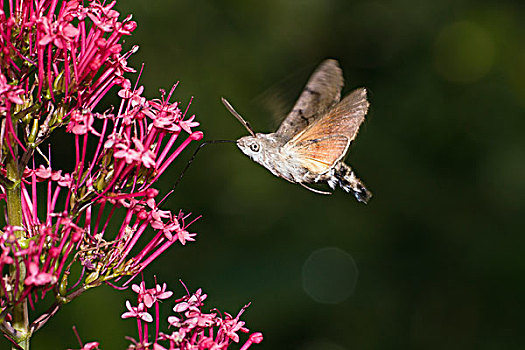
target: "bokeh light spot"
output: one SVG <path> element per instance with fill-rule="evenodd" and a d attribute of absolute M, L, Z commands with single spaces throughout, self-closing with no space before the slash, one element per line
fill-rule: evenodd
<path fill-rule="evenodd" d="M 333 247 L 326 247 L 318 250 L 312 253 L 306 260 L 303 265 L 302 275 L 303 287 L 306 293 L 314 300 L 321 303 L 337 304 L 348 298 L 353 292 L 357 283 L 358 273 L 357 267 L 351 255 L 341 249 Z"/>
<path fill-rule="evenodd" d="M 495 50 L 493 40 L 489 32 L 473 22 L 465 21 L 459 21 L 443 28 L 437 37 L 435 45 L 435 54 L 434 58 L 436 71 L 447 80 L 458 83 L 470 83 L 479 80 L 489 72 L 493 62 Z"/>

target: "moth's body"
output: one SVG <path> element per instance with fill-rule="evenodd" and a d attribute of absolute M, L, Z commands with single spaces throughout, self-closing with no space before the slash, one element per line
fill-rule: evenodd
<path fill-rule="evenodd" d="M 243 153 L 269 170 L 275 175 L 319 193 L 328 193 L 309 188 L 306 184 L 325 182 L 333 189 L 338 185 L 348 192 L 352 192 L 358 200 L 366 203 L 371 195 L 349 166 L 343 162 L 351 142 L 355 137 L 368 109 L 368 102 L 366 98 L 366 90 L 362 88 L 354 91 L 340 101 L 340 94 L 343 84 L 342 72 L 335 60 L 325 60 L 313 74 L 296 104 L 276 132 L 266 134 L 254 133 L 248 123 L 223 99 L 226 106 L 246 127 L 252 135 L 237 139 L 237 144 Z"/>
<path fill-rule="evenodd" d="M 272 172 L 275 176 L 280 177 L 292 183 L 305 184 L 319 183 L 326 182 L 333 189 L 339 185 L 347 192 L 352 192 L 359 201 L 367 202 L 371 195 L 349 166 L 342 161 L 337 162 L 325 172 L 321 173 L 312 172 L 305 167 L 301 159 L 289 147 L 285 147 L 286 143 L 281 140 L 275 133 L 265 134 L 257 133 L 256 137 L 250 136 L 246 136 L 237 140 L 237 144 L 241 151 L 253 160 Z M 256 153 L 251 150 L 250 145 L 254 145 L 256 142 L 259 146 L 260 150 Z"/>
<path fill-rule="evenodd" d="M 316 174 L 311 172 L 303 166 L 302 162 L 289 147 L 285 147 L 286 143 L 275 133 L 271 133 L 267 134 L 257 133 L 256 137 L 250 136 L 241 137 L 237 142 L 238 147 L 249 157 L 269 170 L 275 175 L 285 179 L 293 183 L 312 183 L 326 180 L 326 175 Z M 252 152 L 251 147 L 257 143 L 260 150 L 257 152 Z"/>

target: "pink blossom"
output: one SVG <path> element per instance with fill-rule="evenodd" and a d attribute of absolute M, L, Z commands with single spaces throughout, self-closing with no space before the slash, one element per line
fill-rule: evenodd
<path fill-rule="evenodd" d="M 139 301 L 143 299 L 144 294 L 146 294 L 146 290 L 145 283 L 146 282 L 142 281 L 141 282 L 139 285 L 135 284 L 132 285 L 132 289 L 135 293 L 139 294 Z M 147 306 L 148 308 L 152 306 Z"/>
<path fill-rule="evenodd" d="M 158 284 L 157 284 L 154 289 L 148 289 L 148 292 L 151 297 L 152 301 L 151 300 L 150 304 L 151 306 L 153 302 L 157 300 L 162 300 L 170 298 L 173 294 L 173 292 L 168 290 L 167 291 L 167 287 L 166 283 L 163 283 L 162 287 Z M 148 303 L 146 303 L 147 307 Z"/>
<path fill-rule="evenodd" d="M 154 166 L 155 164 L 155 155 L 151 150 L 147 150 L 139 139 L 134 137 L 132 140 L 134 144 L 136 152 L 140 155 L 140 159 L 145 168 L 150 168 Z"/>
<path fill-rule="evenodd" d="M 249 305 L 244 306 L 235 318 L 227 313 L 222 313 L 226 316 L 222 317 L 220 312 L 204 313 L 201 310 L 206 296 L 200 288 L 195 294 L 185 296 L 179 299 L 173 310 L 178 313 L 178 316 L 170 315 L 167 320 L 170 327 L 177 328 L 170 334 L 156 331 L 155 344 L 159 344 L 159 349 L 165 345 L 159 343 L 164 341 L 169 343 L 169 349 L 226 349 L 232 343 L 239 343 L 242 335 L 238 333 L 251 333 L 245 326 L 245 322 L 239 319 Z M 259 331 L 249 335 L 242 347 L 243 350 L 247 349 L 253 344 L 262 342 L 262 335 Z M 145 285 L 134 289 L 146 290 Z M 159 330 L 159 319 L 157 319 L 156 329 Z M 139 337 L 141 328 L 139 324 Z"/>
<path fill-rule="evenodd" d="M 99 345 L 99 343 L 97 342 L 88 342 L 80 349 L 83 350 L 94 350 L 98 349 Z"/>
<path fill-rule="evenodd" d="M 180 115 L 168 113 L 159 113 L 157 114 L 152 114 L 153 124 L 156 128 L 163 129 L 167 131 L 176 132 L 180 131 L 182 129 L 181 128 L 177 123 L 179 116 Z"/>
<path fill-rule="evenodd" d="M 56 278 L 52 274 L 40 271 L 38 264 L 34 262 L 30 262 L 28 266 L 28 275 L 24 282 L 27 286 L 28 285 L 40 286 L 56 282 Z"/>
<path fill-rule="evenodd" d="M 201 288 L 199 288 L 191 297 L 182 299 L 184 300 L 178 303 L 174 306 L 173 311 L 177 312 L 178 313 L 183 312 L 187 310 L 191 307 L 195 308 L 199 308 L 203 305 L 203 301 L 207 298 L 207 294 L 203 294 Z"/>
<path fill-rule="evenodd" d="M 64 187 L 68 187 L 72 185 L 72 179 L 73 181 L 71 174 L 67 173 L 56 180 L 58 185 Z"/>
<path fill-rule="evenodd" d="M 164 340 L 168 340 L 172 343 L 179 343 L 185 338 L 186 334 L 187 333 L 183 330 L 178 330 L 180 331 L 175 331 L 168 335 L 161 332 L 159 335 L 159 339 Z M 180 327 L 180 323 L 179 325 L 171 324 L 176 327 Z"/>
<path fill-rule="evenodd" d="M 133 149 L 131 149 L 130 145 L 125 143 L 120 143 L 116 145 L 115 149 L 117 149 L 118 150 L 114 153 L 114 157 L 117 159 L 122 159 L 128 164 L 130 164 L 134 162 L 139 162 L 141 158 L 140 157 L 140 153 Z"/>
<path fill-rule="evenodd" d="M 71 113 L 69 125 L 68 123 L 66 130 L 67 131 L 77 135 L 82 135 L 87 133 L 93 130 L 92 125 L 94 121 L 94 117 L 92 113 L 84 111 L 82 112 L 76 110 Z"/>
<path fill-rule="evenodd" d="M 153 226 L 151 227 L 158 229 L 164 236 L 168 241 L 173 241 L 174 237 L 172 233 L 175 232 L 177 233 L 177 237 L 174 238 L 178 238 L 178 231 L 180 230 L 180 226 L 177 220 L 175 219 L 169 221 L 165 223 L 161 221 L 157 221 L 151 225 Z"/>
<path fill-rule="evenodd" d="M 131 83 L 128 79 L 124 80 L 123 85 L 122 84 L 123 89 L 118 92 L 118 94 L 121 98 L 130 100 L 132 107 L 134 107 L 138 105 L 142 105 L 144 104 L 146 100 L 145 98 L 140 95 L 144 92 L 144 88 L 143 85 L 134 90 L 132 90 Z"/>
<path fill-rule="evenodd" d="M 196 236 L 196 233 L 189 233 L 188 231 L 184 230 L 178 230 L 177 233 L 177 239 L 182 243 L 180 244 L 185 245 L 187 241 L 195 241 L 194 237 Z"/>
<path fill-rule="evenodd" d="M 166 299 L 172 296 L 173 292 L 167 290 L 167 286 L 165 283 L 161 286 L 157 284 L 155 288 L 147 289 L 146 290 L 144 280 L 139 285 L 133 284 L 131 289 L 138 294 L 139 294 L 138 298 L 139 302 L 143 302 L 147 308 L 151 308 L 155 302 L 161 300 Z"/>
<path fill-rule="evenodd" d="M 20 96 L 24 94 L 24 90 L 16 85 L 11 85 L 7 83 L 7 78 L 0 72 L 0 102 L 4 102 L 1 100 L 4 99 L 16 104 L 23 104 L 23 100 Z"/>
<path fill-rule="evenodd" d="M 201 313 L 199 309 L 199 311 L 188 310 L 186 314 L 187 319 L 185 323 L 188 328 L 198 327 L 203 328 L 207 328 L 215 325 L 216 319 L 214 318 L 218 315 L 213 313 L 209 314 Z"/>
<path fill-rule="evenodd" d="M 157 343 L 154 343 L 153 346 L 153 350 L 167 350 L 166 348 Z"/>
<path fill-rule="evenodd" d="M 194 115 L 187 120 L 181 121 L 180 121 L 179 125 L 180 125 L 183 130 L 184 130 L 189 134 L 191 134 L 192 133 L 191 128 L 196 127 L 200 125 L 201 124 L 197 122 L 193 122 L 195 115 Z"/>
<path fill-rule="evenodd" d="M 10 249 L 6 247 L 5 247 L 3 248 L 2 249 L 2 253 L 0 256 L 0 265 L 2 266 L 6 264 L 12 264 L 14 260 L 13 259 L 13 258 L 8 255 L 10 253 Z"/>
<path fill-rule="evenodd" d="M 128 299 L 126 302 L 126 308 L 129 310 L 121 315 L 122 319 L 129 318 L 135 318 L 140 319 L 146 322 L 152 322 L 153 320 L 152 316 L 147 312 L 146 313 L 146 308 L 144 303 L 141 303 L 136 307 L 131 306 L 131 304 Z"/>
<path fill-rule="evenodd" d="M 191 102 L 181 111 L 182 102 L 172 101 L 177 84 L 168 92 L 162 90 L 160 99 L 150 100 L 143 96 L 145 88 L 136 82 L 132 83 L 126 75 L 136 71 L 127 65 L 129 57 L 138 50 L 137 46 L 126 52 L 122 51 L 122 39 L 138 27 L 130 16 L 121 19 L 114 2 L 65 0 L 61 1 L 8 1 L 0 11 L 0 47 L 2 66 L 0 74 L 0 112 L 5 123 L 0 123 L 1 164 L 0 199 L 2 206 L 13 205 L 16 209 L 4 215 L 6 224 L 0 231 L 0 267 L 5 275 L 0 281 L 1 328 L 4 336 L 16 343 L 22 334 L 34 334 L 64 305 L 91 288 L 106 284 L 122 290 L 153 261 L 178 241 L 183 245 L 195 240 L 196 233 L 189 233 L 190 215 L 163 207 L 164 197 L 155 185 L 190 143 L 204 138 L 194 115 L 184 120 Z M 176 315 L 169 315 L 168 322 L 177 330 L 168 335 L 159 334 L 159 304 L 167 302 L 173 294 L 164 282 L 148 289 L 144 282 L 131 287 L 137 294 L 137 307 L 128 300 L 122 318 L 135 318 L 140 339 L 129 347 L 164 349 L 162 342 L 169 342 L 167 349 L 226 349 L 231 342 L 239 341 L 240 332 L 248 332 L 242 320 L 217 312 L 201 312 L 206 295 L 200 289 L 175 301 Z M 62 136 L 70 140 L 71 159 L 61 159 L 59 165 L 71 160 L 66 169 L 59 169 L 52 160 L 62 153 L 52 142 L 47 157 L 42 155 L 42 145 L 60 127 L 68 132 Z M 12 326 L 13 312 L 30 320 L 26 330 L 15 330 Z M 101 100 L 117 87 L 119 101 L 117 106 L 102 106 Z M 155 322 L 155 339 L 148 340 L 148 324 Z M 81 345 L 83 350 L 98 349 L 98 342 Z M 50 301 L 50 309 L 34 306 L 42 300 Z M 32 314 L 25 313 L 30 305 Z"/>
<path fill-rule="evenodd" d="M 47 17 L 41 17 L 38 21 L 38 28 L 42 31 L 43 35 L 38 44 L 42 46 L 45 46 L 52 42 L 57 47 L 61 49 L 65 48 L 70 42 L 76 40 L 79 33 L 79 30 L 71 24 L 64 21 L 51 22 Z"/>
<path fill-rule="evenodd" d="M 237 333 L 239 330 L 246 331 L 246 328 L 243 327 L 245 323 L 244 321 L 241 321 L 237 318 L 231 318 L 230 314 L 225 313 L 226 315 L 226 320 L 223 322 L 226 336 L 233 340 L 235 342 L 239 342 L 239 337 Z"/>
<path fill-rule="evenodd" d="M 168 318 L 168 322 L 171 326 L 178 327 L 182 327 L 182 325 L 181 318 L 174 316 L 169 316 Z"/>
<path fill-rule="evenodd" d="M 136 23 L 128 17 L 121 21 L 113 3 L 67 1 L 59 2 L 46 0 L 37 6 L 32 1 L 6 3 L 8 11 L 0 10 L 0 49 L 2 53 L 2 71 L 0 75 L 0 111 L 6 121 L 0 125 L 3 149 L 0 155 L 3 177 L 6 165 L 13 160 L 21 171 L 20 179 L 14 182 L 21 194 L 18 203 L 21 222 L 12 223 L 8 215 L 6 225 L 0 232 L 0 264 L 8 276 L 0 285 L 0 300 L 3 310 L 10 310 L 24 303 L 29 296 L 35 302 L 52 290 L 59 300 L 57 305 L 82 294 L 84 290 L 112 281 L 124 286 L 176 241 L 177 230 L 186 229 L 171 211 L 159 207 L 155 198 L 160 193 L 152 187 L 184 149 L 195 139 L 187 136 L 180 143 L 180 117 L 179 102 L 169 102 L 173 88 L 168 96 L 163 95 L 161 100 L 148 101 L 143 95 L 144 87 L 134 88 L 123 74 L 135 72 L 126 62 L 137 47 L 122 53 L 121 38 L 136 29 Z M 69 134 L 73 156 L 67 170 L 55 168 L 50 159 L 43 161 L 35 150 L 59 127 L 65 127 Z M 172 293 L 165 285 L 142 291 L 143 305 L 130 310 L 143 320 L 148 320 L 146 307 L 170 297 Z M 113 86 L 121 86 L 120 108 L 102 108 L 100 114 L 92 111 Z M 0 201 L 4 207 L 13 201 L 5 187 L 14 185 L 7 181 L 0 183 Z M 52 315 L 44 314 L 37 318 L 40 328 Z M 169 122 L 161 127 L 153 126 L 163 118 L 158 115 L 166 115 Z M 61 152 L 51 147 L 49 153 L 54 156 Z M 71 269 L 80 269 L 82 274 L 71 273 Z M 13 104 L 29 104 L 20 109 Z M 16 19 L 9 17 L 12 12 L 18 14 Z M 20 76 L 24 78 L 24 84 L 19 83 Z"/>
<path fill-rule="evenodd" d="M 240 350 L 245 350 L 249 348 L 252 344 L 258 344 L 262 342 L 263 338 L 263 337 L 262 333 L 258 332 L 255 332 L 250 335 L 248 340 L 246 342 L 241 348 Z"/>
<path fill-rule="evenodd" d="M 99 343 L 97 342 L 87 342 L 89 343 L 85 343 L 79 350 L 98 350 L 99 348 Z"/>
<path fill-rule="evenodd" d="M 44 167 L 44 165 L 40 165 L 39 168 L 34 171 L 34 172 L 36 175 L 38 177 L 42 179 L 47 179 L 51 177 L 52 173 L 52 169 L 49 167 Z"/>

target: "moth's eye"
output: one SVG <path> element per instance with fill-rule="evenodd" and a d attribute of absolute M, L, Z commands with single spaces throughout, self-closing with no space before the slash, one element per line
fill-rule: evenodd
<path fill-rule="evenodd" d="M 257 143 L 253 143 L 249 146 L 250 148 L 253 152 L 258 152 L 259 150 L 259 145 Z"/>

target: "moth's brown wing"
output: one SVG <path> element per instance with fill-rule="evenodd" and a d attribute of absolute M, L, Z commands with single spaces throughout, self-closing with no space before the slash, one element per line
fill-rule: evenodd
<path fill-rule="evenodd" d="M 311 76 L 299 98 L 292 109 L 275 133 L 286 141 L 290 140 L 296 134 L 310 125 L 333 105 L 339 102 L 343 85 L 343 78 L 342 71 L 337 61 L 329 58 L 321 63 Z"/>
<path fill-rule="evenodd" d="M 360 126 L 364 120 L 369 104 L 366 97 L 366 89 L 361 88 L 354 91 L 346 97 L 312 124 L 297 135 L 287 143 L 283 147 L 301 159 L 311 159 L 318 163 L 312 168 L 318 170 L 316 173 L 322 173 L 327 171 L 345 156 L 351 142 L 356 136 Z"/>
<path fill-rule="evenodd" d="M 341 158 L 341 154 L 345 153 L 349 143 L 347 136 L 338 135 L 336 136 L 328 136 L 321 139 L 315 139 L 302 142 L 293 149 L 295 153 L 296 159 L 300 160 L 302 166 L 309 170 L 311 173 L 322 174 L 329 170 L 337 160 Z"/>

